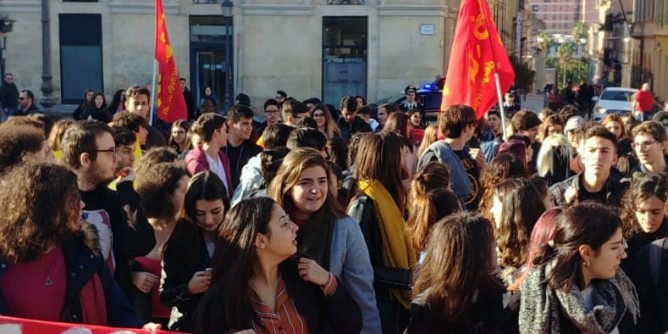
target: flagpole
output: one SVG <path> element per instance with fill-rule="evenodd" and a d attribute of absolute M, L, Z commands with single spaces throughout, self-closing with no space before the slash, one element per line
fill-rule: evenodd
<path fill-rule="evenodd" d="M 506 116 L 503 104 L 503 93 L 501 90 L 500 78 L 498 72 L 498 60 L 495 53 L 495 47 L 490 47 L 490 51 L 494 62 L 494 74 L 496 90 L 499 109 L 501 116 L 503 135 L 504 140 L 507 140 Z M 489 23 L 489 19 L 486 14 L 484 17 L 485 27 L 488 32 L 490 30 Z M 478 0 L 480 8 L 485 8 L 480 3 L 481 0 Z M 490 46 L 493 42 L 490 38 L 489 40 Z"/>
<path fill-rule="evenodd" d="M 502 96 L 500 82 L 500 78 L 498 74 L 499 73 L 495 71 L 494 76 L 498 102 L 499 104 L 499 109 L 501 117 L 503 136 L 504 141 L 507 140 L 507 131 L 506 122 L 505 111 L 504 109 Z"/>
<path fill-rule="evenodd" d="M 158 64 L 157 60 L 154 57 L 153 62 L 153 69 L 152 84 L 151 95 L 150 102 L 151 100 L 149 111 L 149 125 L 153 125 L 154 106 L 156 87 Z"/>

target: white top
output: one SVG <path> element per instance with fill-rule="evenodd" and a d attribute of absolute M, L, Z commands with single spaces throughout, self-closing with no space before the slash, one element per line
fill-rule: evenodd
<path fill-rule="evenodd" d="M 214 173 L 219 176 L 219 177 L 225 186 L 226 190 L 230 191 L 229 190 L 229 186 L 227 183 L 227 179 L 226 174 L 219 156 L 214 157 L 216 158 L 212 158 L 207 154 L 205 153 L 206 158 L 209 165 L 209 168 L 210 172 Z"/>
<path fill-rule="evenodd" d="M 593 288 L 594 287 L 590 286 L 585 289 L 581 291 L 585 308 L 588 312 L 591 312 L 595 306 L 593 300 Z M 619 334 L 619 330 L 616 326 L 610 333 L 611 334 Z"/>

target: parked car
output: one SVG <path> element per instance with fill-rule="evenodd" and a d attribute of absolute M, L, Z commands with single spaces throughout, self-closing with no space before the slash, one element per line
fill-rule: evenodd
<path fill-rule="evenodd" d="M 609 87 L 604 89 L 599 97 L 595 97 L 591 100 L 595 101 L 595 105 L 593 109 L 593 120 L 599 122 L 603 120 L 609 114 L 617 114 L 621 116 L 623 114 L 632 111 L 632 98 L 638 89 L 618 87 Z"/>
<path fill-rule="evenodd" d="M 424 105 L 425 118 L 424 121 L 429 124 L 437 122 L 442 100 L 442 90 L 429 84 L 426 84 L 416 92 L 416 100 L 421 101 Z M 407 98 L 403 92 L 387 97 L 383 98 L 368 105 L 371 111 L 372 115 L 377 115 L 377 106 L 387 103 L 394 103 L 399 105 Z"/>

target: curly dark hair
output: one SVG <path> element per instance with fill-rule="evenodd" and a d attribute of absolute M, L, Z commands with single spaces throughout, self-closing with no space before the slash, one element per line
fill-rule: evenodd
<path fill-rule="evenodd" d="M 41 151 L 45 144 L 45 136 L 43 130 L 37 128 L 29 125 L 11 126 L 3 125 L 0 129 L 0 173 L 3 173 L 10 168 L 18 164 L 27 160 L 37 152 Z"/>
<path fill-rule="evenodd" d="M 637 205 L 642 201 L 655 197 L 665 203 L 668 199 L 668 179 L 665 175 L 657 173 L 650 173 L 633 180 L 629 188 L 624 195 L 623 199 L 622 210 L 620 216 L 622 223 L 623 235 L 627 238 L 639 232 L 640 228 L 636 215 Z M 666 225 L 666 217 L 663 224 Z"/>
<path fill-rule="evenodd" d="M 145 152 L 139 160 L 135 161 L 134 166 L 136 175 L 143 173 L 147 169 L 157 164 L 162 163 L 170 163 L 176 161 L 178 158 L 178 154 L 173 148 L 167 147 L 154 147 Z"/>
<path fill-rule="evenodd" d="M 51 247 L 60 245 L 65 237 L 76 231 L 72 228 L 80 219 L 80 201 L 76 174 L 66 167 L 52 163 L 39 162 L 28 162 L 17 167 L 4 174 L 0 180 L 0 206 L 6 210 L 0 217 L 0 248 L 0 254 L 4 257 L 15 263 L 35 260 Z"/>
<path fill-rule="evenodd" d="M 175 163 L 168 163 L 166 162 L 151 166 L 147 168 L 143 168 L 141 173 L 137 173 L 137 191 L 141 199 L 140 204 L 145 213 L 148 218 L 156 218 L 171 221 L 175 220 L 175 216 L 178 208 L 173 205 L 171 199 L 177 189 L 179 181 L 188 174 L 183 165 Z"/>
<path fill-rule="evenodd" d="M 484 170 L 481 177 L 481 185 L 484 190 L 479 207 L 479 212 L 489 220 L 494 221 L 489 211 L 492 205 L 492 200 L 496 186 L 505 180 L 510 178 L 523 177 L 527 177 L 529 176 L 528 172 L 522 163 L 520 159 L 513 155 L 503 153 L 496 156 L 487 166 Z"/>

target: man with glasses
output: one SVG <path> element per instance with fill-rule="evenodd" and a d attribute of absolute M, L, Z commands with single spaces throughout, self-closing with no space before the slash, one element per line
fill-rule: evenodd
<path fill-rule="evenodd" d="M 631 178 L 634 179 L 649 172 L 664 173 L 668 172 L 668 166 L 664 153 L 667 138 L 666 131 L 660 123 L 652 121 L 646 121 L 633 128 L 632 132 L 633 138 L 633 148 L 639 161 L 638 167 L 631 171 Z"/>
<path fill-rule="evenodd" d="M 256 134 L 259 138 L 263 134 L 264 130 L 271 125 L 276 124 L 282 123 L 280 108 L 280 104 L 277 100 L 273 99 L 267 99 L 264 103 L 263 107 L 265 119 L 265 122 L 261 123 L 256 126 Z"/>
<path fill-rule="evenodd" d="M 111 272 L 127 296 L 131 296 L 133 285 L 128 262 L 135 257 L 144 256 L 156 246 L 154 233 L 139 205 L 140 200 L 132 185 L 135 175 L 132 167 L 127 167 L 117 172 L 119 159 L 111 128 L 100 121 L 78 121 L 69 127 L 62 141 L 62 163 L 71 168 L 79 176 L 77 181 L 81 199 L 85 204 L 82 218 L 95 226 L 98 232 L 101 252 Z M 106 184 L 115 179 L 117 183 L 117 193 L 108 189 Z M 76 268 L 72 268 L 72 275 L 76 275 Z"/>
<path fill-rule="evenodd" d="M 2 84 L 0 88 L 0 105 L 4 113 L 2 116 L 3 121 L 7 117 L 15 114 L 17 109 L 18 105 L 19 92 L 14 80 L 13 74 L 7 73 Z"/>
<path fill-rule="evenodd" d="M 621 205 L 621 200 L 625 187 L 620 181 L 617 173 L 613 173 L 612 169 L 617 161 L 617 137 L 603 126 L 595 125 L 585 130 L 578 149 L 583 167 L 583 171 L 560 182 L 553 185 L 550 189 L 554 201 L 557 206 L 565 206 L 590 200 L 609 206 L 617 211 Z"/>
<path fill-rule="evenodd" d="M 12 115 L 23 115 L 21 116 L 29 115 L 36 112 L 40 111 L 34 103 L 34 95 L 32 91 L 28 90 L 22 90 L 18 98 L 19 110 L 13 113 Z"/>

